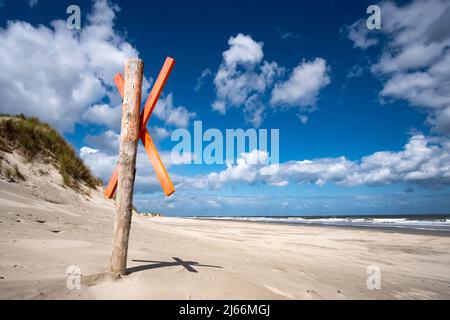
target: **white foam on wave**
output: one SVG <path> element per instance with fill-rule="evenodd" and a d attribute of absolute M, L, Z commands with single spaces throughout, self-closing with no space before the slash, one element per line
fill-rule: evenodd
<path fill-rule="evenodd" d="M 332 217 L 328 218 L 320 217 L 318 218 L 310 217 L 235 217 L 219 216 L 221 217 L 190 217 L 193 218 L 220 220 L 245 221 L 257 222 L 276 223 L 301 224 L 307 224 L 328 225 L 343 226 L 366 227 L 389 227 L 407 229 L 426 230 L 443 231 L 450 232 L 450 219 L 446 218 L 432 218 L 428 219 L 424 218 L 418 218 L 408 217 L 402 218 L 354 217 Z"/>

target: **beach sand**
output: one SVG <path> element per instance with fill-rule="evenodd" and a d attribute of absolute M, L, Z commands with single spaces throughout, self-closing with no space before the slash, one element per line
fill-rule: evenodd
<path fill-rule="evenodd" d="M 82 196 L 43 177 L 46 182 L 30 179 L 20 184 L 9 183 L 0 179 L 0 299 L 254 299 L 450 299 L 450 236 L 435 234 L 400 233 L 375 230 L 348 228 L 266 224 L 250 222 L 218 221 L 159 217 L 155 218 L 133 215 L 128 257 L 128 276 L 114 280 L 107 273 L 111 249 L 114 218 L 114 203 L 102 198 L 101 190 L 91 192 L 90 196 Z M 81 269 L 81 289 L 67 289 L 67 268 L 73 264 Z M 380 289 L 367 289 L 367 267 L 377 265 L 381 270 Z"/>

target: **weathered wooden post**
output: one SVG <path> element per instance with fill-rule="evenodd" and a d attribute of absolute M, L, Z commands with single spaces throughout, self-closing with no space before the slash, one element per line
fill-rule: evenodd
<path fill-rule="evenodd" d="M 140 111 L 143 71 L 143 61 L 137 58 L 130 58 L 125 61 L 124 82 L 124 92 L 122 108 L 122 115 L 118 172 L 118 180 L 116 196 L 116 217 L 114 231 L 113 248 L 111 262 L 111 271 L 117 275 L 124 275 L 126 271 L 127 254 L 132 215 L 133 194 L 135 175 L 137 148 L 137 144 L 139 139 L 140 123 Z"/>

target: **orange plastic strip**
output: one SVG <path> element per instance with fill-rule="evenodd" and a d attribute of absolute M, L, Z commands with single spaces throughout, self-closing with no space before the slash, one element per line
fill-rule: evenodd
<path fill-rule="evenodd" d="M 104 194 L 106 198 L 110 199 L 113 197 L 117 187 L 118 175 L 118 166 L 116 166 L 111 177 L 107 186 L 104 191 Z"/>
<path fill-rule="evenodd" d="M 123 98 L 124 94 L 124 80 L 121 74 L 119 73 L 117 73 L 114 78 L 114 82 L 116 86 L 121 97 Z"/>
<path fill-rule="evenodd" d="M 146 128 L 147 123 L 165 84 L 175 62 L 172 58 L 168 57 L 165 62 L 145 104 L 141 113 L 140 132 L 140 138 L 145 148 L 157 176 L 165 194 L 169 196 L 175 192 L 175 189 L 154 145 L 154 144 Z M 117 187 L 118 175 L 118 168 L 116 167 L 104 192 L 105 197 L 112 198 Z M 120 73 L 115 76 L 114 81 L 121 96 L 123 97 L 123 92 L 124 80 Z"/>
<path fill-rule="evenodd" d="M 111 177 L 107 186 L 104 191 L 104 196 L 109 199 L 113 197 L 117 187 L 118 175 L 118 166 L 116 166 Z M 123 97 L 124 93 L 124 81 L 122 75 L 118 72 L 114 78 L 114 81 L 121 97 Z"/>
<path fill-rule="evenodd" d="M 142 133 L 140 137 L 146 151 L 151 162 L 155 172 L 159 180 L 163 190 L 166 196 L 169 196 L 175 192 L 175 189 L 169 176 L 160 157 L 152 140 L 147 130 L 145 130 L 143 134 Z"/>
<path fill-rule="evenodd" d="M 167 57 L 163 66 L 158 76 L 148 97 L 141 114 L 141 124 L 140 131 L 141 129 L 140 135 L 146 127 L 148 121 L 154 109 L 162 91 L 165 84 L 172 70 L 175 63 L 174 59 L 170 57 Z"/>

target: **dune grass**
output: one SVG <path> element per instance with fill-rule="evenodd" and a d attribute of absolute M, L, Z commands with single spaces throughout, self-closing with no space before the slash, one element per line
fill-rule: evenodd
<path fill-rule="evenodd" d="M 45 123 L 41 122 L 38 118 L 29 118 L 22 115 L 15 116 L 9 115 L 0 115 L 0 150 L 7 152 L 17 151 L 27 158 L 28 161 L 32 161 L 38 157 L 52 161 L 58 169 L 63 178 L 64 184 L 79 191 L 81 182 L 91 188 L 101 185 L 101 181 L 93 175 L 73 149 L 58 132 Z M 12 173 L 20 179 L 21 173 L 13 168 Z"/>

